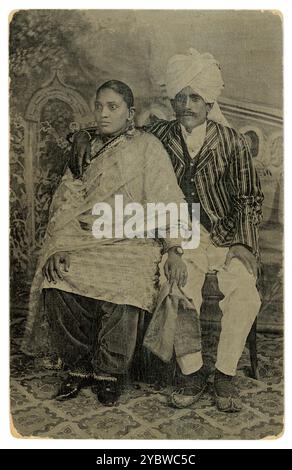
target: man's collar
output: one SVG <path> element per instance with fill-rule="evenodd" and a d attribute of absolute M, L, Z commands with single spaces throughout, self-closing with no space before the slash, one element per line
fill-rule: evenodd
<path fill-rule="evenodd" d="M 203 148 L 206 147 L 211 149 L 215 149 L 218 146 L 219 142 L 219 138 L 217 130 L 217 125 L 214 121 L 207 119 L 206 122 L 206 134 L 205 139 L 203 144 Z M 182 136 L 183 135 L 180 123 L 177 119 L 173 121 L 176 125 L 177 132 L 180 132 Z"/>
<path fill-rule="evenodd" d="M 190 132 L 187 131 L 185 127 L 181 124 L 180 124 L 183 136 L 187 138 L 189 137 L 205 135 L 206 133 L 207 123 L 206 119 L 202 124 L 196 127 Z"/>

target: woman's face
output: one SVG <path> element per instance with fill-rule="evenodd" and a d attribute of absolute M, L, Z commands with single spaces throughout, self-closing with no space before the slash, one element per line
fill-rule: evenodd
<path fill-rule="evenodd" d="M 126 103 L 121 95 L 109 88 L 104 88 L 97 94 L 95 105 L 95 115 L 98 127 L 101 134 L 106 135 L 116 134 L 123 131 L 127 126 L 129 118 L 132 118 L 134 113 L 133 108 L 129 110 Z"/>

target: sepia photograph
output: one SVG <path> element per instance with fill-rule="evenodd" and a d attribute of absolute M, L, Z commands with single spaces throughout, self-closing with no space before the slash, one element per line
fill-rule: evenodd
<path fill-rule="evenodd" d="M 9 13 L 9 55 L 10 317 L 10 432 L 15 438 L 149 440 L 249 440 L 278 439 L 283 435 L 285 419 L 284 408 L 283 215 L 283 16 L 278 10 L 174 10 L 22 9 Z"/>

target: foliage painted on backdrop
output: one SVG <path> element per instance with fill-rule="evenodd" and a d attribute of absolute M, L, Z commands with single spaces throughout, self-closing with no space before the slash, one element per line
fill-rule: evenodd
<path fill-rule="evenodd" d="M 36 236 L 36 246 L 35 259 L 41 246 L 45 232 L 48 218 L 49 208 L 53 194 L 60 181 L 66 161 L 66 154 L 70 147 L 65 137 L 69 129 L 69 125 L 72 120 L 72 112 L 65 103 L 55 100 L 45 105 L 42 116 L 48 120 L 40 122 L 38 154 L 35 159 L 40 162 L 39 168 L 34 168 L 34 192 Z M 24 148 L 24 121 L 21 115 L 11 108 L 11 141 L 10 180 L 11 192 L 10 215 L 11 278 L 14 288 L 20 287 L 22 282 L 26 279 L 27 275 L 29 243 L 27 222 L 28 209 L 25 183 Z"/>
<path fill-rule="evenodd" d="M 28 232 L 28 204 L 26 191 L 25 178 L 33 178 L 34 187 L 36 242 L 36 254 L 40 246 L 45 231 L 51 197 L 57 185 L 64 166 L 65 153 L 68 145 L 65 137 L 69 130 L 69 125 L 74 119 L 71 108 L 64 103 L 57 100 L 49 101 L 43 108 L 39 127 L 38 152 L 34 160 L 40 162 L 39 167 L 34 166 L 34 175 L 25 175 L 24 135 L 25 131 L 25 110 L 34 92 L 41 87 L 53 70 L 61 65 L 64 75 L 70 77 L 70 84 L 90 95 L 96 86 L 92 83 L 92 90 L 88 88 L 88 80 L 83 79 L 87 63 L 78 43 L 81 31 L 89 27 L 77 12 L 60 10 L 56 16 L 49 11 L 24 10 L 15 13 L 10 24 L 10 42 L 9 46 L 10 70 L 10 128 L 11 136 L 10 185 L 11 189 L 10 220 L 11 227 L 10 240 L 12 292 L 16 293 L 17 288 L 28 282 L 27 278 L 29 243 L 27 236 Z"/>
<path fill-rule="evenodd" d="M 97 82 L 104 71 L 92 65 L 89 61 L 81 39 L 84 34 L 90 32 L 90 26 L 78 11 L 70 10 L 58 10 L 57 15 L 55 10 L 24 10 L 15 13 L 10 24 L 10 36 L 9 51 L 11 84 L 10 89 L 10 99 L 19 112 L 24 113 L 33 93 L 42 86 L 51 74 L 53 69 L 61 67 L 64 80 L 77 89 L 89 102 L 94 94 Z"/>
<path fill-rule="evenodd" d="M 15 285 L 16 277 L 23 277 L 26 272 L 28 261 L 27 217 L 28 210 L 24 174 L 24 121 L 22 117 L 15 109 L 11 108 L 10 132 L 10 243 L 11 265 L 11 273 L 12 281 Z"/>
<path fill-rule="evenodd" d="M 35 210 L 36 222 L 36 244 L 37 252 L 41 245 L 45 234 L 51 200 L 61 178 L 65 168 L 67 152 L 70 148 L 69 142 L 65 139 L 69 130 L 69 126 L 73 119 L 72 111 L 68 105 L 58 100 L 49 100 L 44 107 L 41 114 L 42 121 L 40 122 L 38 156 L 39 166 L 34 173 Z"/>

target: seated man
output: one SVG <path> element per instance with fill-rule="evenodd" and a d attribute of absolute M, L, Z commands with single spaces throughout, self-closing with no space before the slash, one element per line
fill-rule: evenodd
<path fill-rule="evenodd" d="M 152 133 L 162 142 L 171 160 L 180 186 L 189 205 L 190 216 L 192 216 L 192 203 L 200 203 L 201 240 L 199 249 L 185 253 L 189 274 L 185 291 L 193 300 L 199 312 L 202 299 L 201 291 L 207 271 L 214 270 L 218 272 L 219 288 L 225 298 L 219 303 L 223 314 L 217 356 L 214 383 L 215 400 L 219 411 L 237 411 L 241 408 L 234 381 L 238 363 L 243 351 L 248 334 L 260 308 L 260 300 L 256 285 L 259 255 L 258 236 L 258 227 L 262 217 L 261 207 L 263 198 L 259 180 L 253 165 L 251 153 L 244 137 L 231 128 L 222 114 L 218 104 L 217 99 L 224 85 L 219 64 L 209 53 L 201 54 L 192 48 L 188 55 L 176 55 L 169 60 L 166 75 L 166 88 L 177 118 L 169 122 L 161 120 L 149 126 L 147 130 Z M 199 398 L 206 385 L 206 376 L 200 352 L 184 357 L 180 364 L 185 376 L 185 395 L 193 395 L 193 402 Z M 191 402 L 180 394 L 173 393 L 173 404 L 179 406 Z"/>

